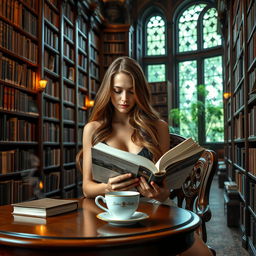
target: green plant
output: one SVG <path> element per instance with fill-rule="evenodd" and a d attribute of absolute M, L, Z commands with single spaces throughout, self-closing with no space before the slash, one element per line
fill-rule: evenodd
<path fill-rule="evenodd" d="M 178 133 L 186 137 L 191 137 L 198 141 L 198 133 L 203 131 L 198 126 L 199 120 L 205 120 L 205 137 L 210 139 L 211 142 L 215 142 L 223 140 L 223 136 L 224 128 L 222 124 L 223 122 L 223 105 L 212 105 L 210 101 L 205 101 L 205 97 L 207 92 L 204 85 L 198 85 L 197 90 L 198 96 L 198 100 L 191 103 L 189 108 L 175 108 L 170 110 L 169 115 L 169 119 L 172 124 L 169 128 L 170 132 Z"/>

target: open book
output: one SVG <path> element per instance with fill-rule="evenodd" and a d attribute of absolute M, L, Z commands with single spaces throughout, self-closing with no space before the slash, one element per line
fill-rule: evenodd
<path fill-rule="evenodd" d="M 156 164 L 142 156 L 138 155 L 114 148 L 103 143 L 99 143 L 92 147 L 92 174 L 93 180 L 100 182 L 107 183 L 108 179 L 115 176 L 126 173 L 132 173 L 135 177 L 144 176 L 148 182 L 153 181 L 159 184 L 161 183 L 164 177 L 166 177 L 166 181 L 170 189 L 180 188 L 182 184 L 188 176 L 192 169 L 204 150 L 204 148 L 197 144 L 192 138 L 188 138 L 173 148 L 168 151 L 160 158 Z"/>

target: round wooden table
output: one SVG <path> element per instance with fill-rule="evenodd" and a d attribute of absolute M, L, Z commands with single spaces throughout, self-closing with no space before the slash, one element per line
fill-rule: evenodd
<path fill-rule="evenodd" d="M 43 255 L 87 255 L 93 256 L 100 255 L 113 256 L 118 255 L 122 256 L 131 255 L 147 256 L 154 255 L 175 255 L 189 248 L 194 243 L 194 231 L 200 224 L 200 219 L 197 215 L 190 211 L 176 207 L 172 207 L 141 202 L 138 210 L 148 214 L 149 218 L 130 226 L 114 226 L 97 218 L 96 215 L 102 211 L 95 205 L 94 200 L 86 199 L 79 199 L 79 207 L 77 211 L 64 214 L 43 219 L 37 219 L 30 217 L 17 218 L 11 214 L 12 210 L 12 205 L 0 206 L 0 255 L 26 256 Z"/>

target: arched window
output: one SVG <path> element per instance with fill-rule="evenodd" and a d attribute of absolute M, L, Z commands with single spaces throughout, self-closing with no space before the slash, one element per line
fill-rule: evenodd
<path fill-rule="evenodd" d="M 166 23 L 162 16 L 158 13 L 151 14 L 146 20 L 144 29 L 145 33 L 145 44 L 144 55 L 145 57 L 144 62 L 145 64 L 147 77 L 149 82 L 159 82 L 166 81 L 166 67 L 165 63 L 161 63 L 153 64 L 146 64 L 147 57 L 150 59 L 156 59 L 160 56 L 165 56 L 167 51 L 166 48 Z"/>
<path fill-rule="evenodd" d="M 165 107 L 166 117 L 169 113 L 169 120 L 170 128 L 175 132 L 187 137 L 192 137 L 197 140 L 201 144 L 223 142 L 224 138 L 223 111 L 223 103 L 222 99 L 223 91 L 223 70 L 222 57 L 223 53 L 222 38 L 218 32 L 217 13 L 213 0 L 205 0 L 199 1 L 187 0 L 185 1 L 180 1 L 180 5 L 175 7 L 175 11 L 170 10 L 173 6 L 171 2 L 167 5 L 159 2 L 154 5 L 154 1 L 151 1 L 147 8 L 143 8 L 139 24 L 142 24 L 142 35 L 140 56 L 148 80 L 151 84 L 156 109 L 159 110 L 158 102 L 163 100 L 163 96 L 157 93 L 167 90 L 168 100 L 168 109 Z M 169 87 L 163 88 L 164 84 Z M 157 86 L 160 86 L 158 91 Z"/>
<path fill-rule="evenodd" d="M 179 133 L 184 136 L 192 136 L 201 143 L 208 143 L 223 142 L 224 138 L 223 111 L 223 103 L 222 99 L 223 91 L 223 83 L 222 54 L 221 50 L 222 42 L 221 37 L 217 32 L 217 13 L 216 9 L 204 3 L 195 4 L 183 9 L 178 16 L 176 27 L 178 29 L 177 38 L 178 43 L 176 46 L 175 56 L 177 60 L 177 67 L 178 105 L 178 109 L 171 111 L 171 116 L 178 126 Z"/>

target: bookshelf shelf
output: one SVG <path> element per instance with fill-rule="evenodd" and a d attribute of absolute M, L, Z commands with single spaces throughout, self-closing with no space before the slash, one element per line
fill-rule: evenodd
<path fill-rule="evenodd" d="M 229 179 L 236 181 L 239 186 L 242 202 L 240 206 L 240 227 L 242 234 L 243 246 L 249 250 L 252 255 L 256 255 L 255 250 L 255 243 L 251 243 L 256 240 L 256 233 L 252 230 L 256 231 L 255 218 L 256 208 L 251 208 L 251 203 L 255 193 L 256 177 L 254 162 L 256 158 L 256 141 L 255 139 L 256 133 L 255 129 L 256 125 L 255 113 L 256 109 L 256 96 L 250 94 L 253 87 L 253 81 L 255 80 L 256 66 L 256 0 L 246 1 L 231 0 L 228 4 L 226 1 L 228 11 L 225 22 L 226 26 L 223 30 L 224 37 L 226 41 L 225 45 L 226 57 L 224 62 L 227 76 L 224 87 L 224 91 L 231 92 L 232 96 L 230 101 L 225 101 L 224 109 L 229 107 L 230 111 L 225 113 L 225 127 L 227 127 L 225 138 L 226 143 L 225 150 L 227 156 L 226 161 L 228 168 Z"/>

